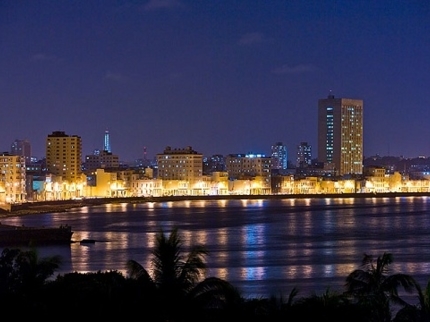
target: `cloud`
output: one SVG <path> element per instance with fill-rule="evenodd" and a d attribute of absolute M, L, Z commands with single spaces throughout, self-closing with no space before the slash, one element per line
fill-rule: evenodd
<path fill-rule="evenodd" d="M 303 64 L 299 65 L 293 66 L 284 65 L 280 67 L 273 70 L 272 72 L 276 74 L 301 74 L 305 73 L 314 72 L 318 70 L 318 68 L 312 65 L 308 64 Z"/>
<path fill-rule="evenodd" d="M 252 33 L 248 33 L 243 35 L 239 40 L 239 45 L 249 46 L 251 45 L 263 43 L 267 41 L 262 33 L 258 32 L 254 32 Z"/>
<path fill-rule="evenodd" d="M 107 72 L 106 73 L 104 79 L 105 77 L 105 79 L 117 82 L 121 82 L 122 83 L 127 81 L 128 79 L 128 78 L 119 73 L 114 73 L 109 71 Z"/>
<path fill-rule="evenodd" d="M 166 9 L 180 7 L 182 6 L 182 3 L 180 1 L 176 0 L 151 0 L 143 6 L 144 10 L 151 10 Z"/>
<path fill-rule="evenodd" d="M 35 54 L 29 58 L 33 61 L 57 61 L 59 60 L 56 56 L 52 55 L 48 55 L 43 53 L 37 53 L 39 54 Z"/>

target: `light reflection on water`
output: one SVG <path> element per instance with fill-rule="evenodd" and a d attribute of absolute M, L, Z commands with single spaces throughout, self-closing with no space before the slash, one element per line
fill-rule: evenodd
<path fill-rule="evenodd" d="M 411 274 L 424 288 L 430 278 L 430 198 L 407 198 L 331 199 L 327 198 L 315 199 L 191 201 L 133 204 L 113 204 L 102 206 L 78 208 L 68 212 L 4 218 L 0 221 L 9 224 L 35 226 L 56 226 L 67 224 L 73 228 L 73 242 L 70 246 L 40 247 L 40 255 L 59 254 L 63 256 L 64 265 L 59 273 L 116 270 L 126 274 L 126 262 L 130 259 L 136 260 L 146 268 L 150 268 L 150 253 L 154 246 L 155 236 L 160 228 L 167 232 L 176 225 L 184 241 L 185 250 L 196 244 L 205 245 L 209 251 L 207 259 L 209 269 L 208 275 L 223 278 L 233 283 L 247 296 L 264 296 L 289 293 L 296 286 L 302 295 L 324 292 L 327 288 L 341 290 L 347 275 L 360 265 L 364 252 L 377 256 L 389 251 L 394 255 L 393 271 Z M 95 239 L 97 243 L 82 245 L 78 242 L 83 239 Z"/>

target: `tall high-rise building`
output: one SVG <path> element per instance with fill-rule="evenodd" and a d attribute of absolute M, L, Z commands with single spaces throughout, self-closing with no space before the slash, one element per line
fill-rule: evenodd
<path fill-rule="evenodd" d="M 55 131 L 48 135 L 46 141 L 46 162 L 47 172 L 53 175 L 62 177 L 62 180 L 70 182 L 80 182 L 82 173 L 81 167 L 82 159 L 82 144 L 81 137 L 76 135 L 68 135 L 62 131 Z"/>
<path fill-rule="evenodd" d="M 23 140 L 16 139 L 11 145 L 11 149 L 10 151 L 11 155 L 19 156 L 23 156 L 25 159 L 25 163 L 30 165 L 31 161 L 31 145 L 29 141 L 25 139 Z"/>
<path fill-rule="evenodd" d="M 109 132 L 110 131 L 106 130 L 104 136 L 104 146 L 103 150 L 108 152 L 111 153 L 111 149 L 110 140 Z"/>
<path fill-rule="evenodd" d="M 281 142 L 277 142 L 276 144 L 272 145 L 271 150 L 272 165 L 272 169 L 279 170 L 284 170 L 288 168 L 288 162 L 287 147 Z"/>
<path fill-rule="evenodd" d="M 318 100 L 318 157 L 319 161 L 332 168 L 336 175 L 362 174 L 363 170 L 363 100 L 358 99 L 340 98 L 336 98 L 330 93 L 328 98 Z"/>
<path fill-rule="evenodd" d="M 308 142 L 301 142 L 297 147 L 297 153 L 296 166 L 300 168 L 306 167 L 311 165 L 312 163 L 312 149 L 311 145 L 308 144 Z"/>

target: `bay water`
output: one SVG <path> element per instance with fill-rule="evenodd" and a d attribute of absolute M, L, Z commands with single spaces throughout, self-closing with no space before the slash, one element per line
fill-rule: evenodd
<path fill-rule="evenodd" d="M 72 209 L 66 212 L 40 214 L 2 218 L 1 222 L 5 224 L 55 227 L 69 224 L 74 232 L 71 245 L 37 247 L 40 257 L 58 255 L 62 256 L 62 265 L 56 274 L 75 272 L 92 272 L 114 270 L 127 274 L 126 265 L 127 260 L 134 259 L 150 270 L 151 253 L 155 242 L 155 235 L 161 229 L 167 234 L 176 226 L 183 240 L 184 254 L 194 245 L 201 244 L 209 251 L 207 276 L 215 276 L 227 280 L 237 287 L 245 298 L 287 297 L 294 287 L 298 289 L 300 296 L 319 295 L 327 291 L 342 292 L 347 274 L 360 267 L 364 253 L 377 257 L 386 252 L 392 253 L 394 258 L 390 273 L 405 273 L 413 276 L 424 289 L 430 279 L 430 197 L 395 197 L 391 198 L 323 198 L 301 199 L 258 199 L 157 202 L 112 204 Z M 96 243 L 79 243 L 84 239 L 93 239 Z"/>

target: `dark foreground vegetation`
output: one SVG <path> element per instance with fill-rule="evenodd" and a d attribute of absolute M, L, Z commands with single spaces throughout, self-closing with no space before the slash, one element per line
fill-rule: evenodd
<path fill-rule="evenodd" d="M 291 289 L 286 297 L 244 298 L 236 288 L 228 282 L 218 278 L 205 276 L 207 250 L 201 245 L 194 245 L 186 255 L 183 250 L 181 237 L 175 227 L 168 236 L 161 230 L 156 237 L 156 245 L 152 253 L 151 266 L 146 269 L 133 259 L 127 262 L 128 271 L 126 276 L 117 271 L 86 273 L 73 272 L 52 277 L 61 264 L 61 258 L 57 256 L 39 258 L 36 250 L 4 249 L 0 257 L 0 304 L 4 312 L 18 320 L 37 318 L 42 321 L 102 320 L 153 321 L 323 321 L 377 322 L 430 321 L 430 282 L 423 290 L 410 275 L 390 272 L 390 264 L 394 261 L 391 253 L 385 253 L 375 258 L 366 254 L 362 257 L 362 265 L 345 277 L 345 289 L 341 292 L 328 291 L 307 297 L 300 297 L 297 289 Z M 399 291 L 415 294 L 419 304 L 408 304 L 399 295 Z"/>

